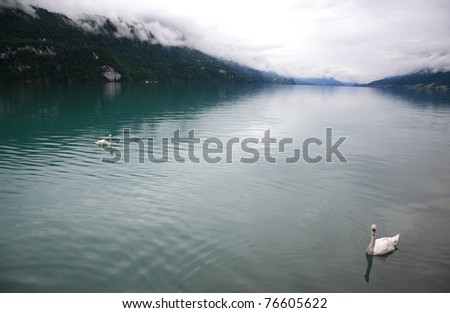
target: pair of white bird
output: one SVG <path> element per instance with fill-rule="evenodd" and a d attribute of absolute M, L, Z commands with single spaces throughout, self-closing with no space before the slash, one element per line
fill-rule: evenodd
<path fill-rule="evenodd" d="M 385 237 L 376 239 L 376 226 L 374 223 L 371 227 L 371 240 L 369 245 L 366 250 L 367 255 L 385 255 L 392 252 L 396 250 L 396 246 L 399 240 L 399 234 L 396 235 L 392 237 Z"/>
<path fill-rule="evenodd" d="M 369 255 L 385 255 L 392 252 L 396 250 L 396 246 L 399 240 L 399 233 L 395 236 L 391 237 L 385 237 L 376 239 L 376 226 L 374 223 L 371 227 L 371 240 L 369 246 L 367 247 L 366 252 Z M 108 139 L 99 140 L 95 142 L 97 145 L 106 146 L 112 146 L 112 136 L 113 135 L 109 134 Z"/>
<path fill-rule="evenodd" d="M 102 146 L 111 146 L 112 144 L 112 136 L 113 135 L 109 134 L 108 139 L 102 139 L 95 142 L 95 144 Z"/>

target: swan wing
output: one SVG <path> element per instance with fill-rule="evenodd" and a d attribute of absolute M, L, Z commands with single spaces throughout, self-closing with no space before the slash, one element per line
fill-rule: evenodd
<path fill-rule="evenodd" d="M 399 234 L 393 237 L 385 237 L 376 239 L 375 244 L 374 251 L 374 255 L 383 255 L 391 252 L 394 251 L 399 240 Z"/>
<path fill-rule="evenodd" d="M 390 244 L 394 246 L 394 248 L 397 244 L 399 240 L 399 236 L 401 235 L 397 234 L 396 236 L 390 237 L 388 238 L 390 242 Z"/>
<path fill-rule="evenodd" d="M 113 143 L 107 140 L 103 139 L 101 140 L 99 140 L 95 142 L 95 144 L 100 145 L 106 145 L 111 146 L 112 144 Z"/>

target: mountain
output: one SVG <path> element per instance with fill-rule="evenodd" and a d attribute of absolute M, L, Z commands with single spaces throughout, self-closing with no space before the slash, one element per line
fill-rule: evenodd
<path fill-rule="evenodd" d="M 299 84 L 292 78 L 288 78 L 280 76 L 278 73 L 271 71 L 262 71 L 261 73 L 264 79 L 269 82 L 281 84 L 287 84 L 292 85 Z"/>
<path fill-rule="evenodd" d="M 402 87 L 416 89 L 420 89 L 424 88 L 431 89 L 441 89 L 445 90 L 450 89 L 450 72 L 446 71 L 434 72 L 430 70 L 425 70 L 405 75 L 390 77 L 375 81 L 362 86 L 377 87 Z"/>
<path fill-rule="evenodd" d="M 294 79 L 281 76 L 277 73 L 273 72 L 262 71 L 261 73 L 265 81 L 270 82 L 276 84 L 293 85 L 297 84 Z"/>
<path fill-rule="evenodd" d="M 330 77 L 332 78 L 293 78 L 294 80 L 297 84 L 308 85 L 333 86 L 351 86 L 354 84 L 350 83 L 344 83 L 335 79 L 336 78 Z"/>
<path fill-rule="evenodd" d="M 112 21 L 108 18 L 95 16 L 84 16 L 82 20 L 75 21 L 61 14 L 53 13 L 41 8 L 32 7 L 32 10 L 0 6 L 0 82 L 21 81 L 95 82 L 106 81 L 139 81 L 143 82 L 176 81 L 248 82 L 253 83 L 268 82 L 259 71 L 239 64 L 218 59 L 182 45 L 183 41 L 183 36 L 177 39 L 181 45 L 167 45 L 143 24 L 121 21 Z"/>

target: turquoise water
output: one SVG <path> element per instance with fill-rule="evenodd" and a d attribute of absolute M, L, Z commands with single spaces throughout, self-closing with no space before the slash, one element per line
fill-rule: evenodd
<path fill-rule="evenodd" d="M 342 87 L 231 85 L 152 85 L 109 84 L 105 85 L 0 85 L 0 291 L 5 292 L 450 292 L 450 93 L 442 91 L 416 91 Z M 145 151 L 145 163 L 138 163 L 138 144 L 131 144 L 130 162 L 102 163 L 102 157 L 110 157 L 111 149 L 103 149 L 93 143 L 111 133 L 120 140 L 123 128 L 129 128 L 133 137 L 154 138 L 156 156 L 162 151 L 161 138 L 170 138 L 177 129 L 184 138 L 191 129 L 203 141 L 211 136 L 225 142 L 231 138 L 262 138 L 267 129 L 275 139 L 294 138 L 284 152 L 271 151 L 278 163 L 265 162 L 262 142 L 250 146 L 260 152 L 260 159 L 253 164 L 239 163 L 240 157 L 251 157 L 236 144 L 230 162 L 207 163 L 202 158 L 202 144 L 194 147 L 200 162 L 177 163 L 172 156 L 174 147 L 169 146 L 169 158 L 167 163 L 151 163 Z M 285 164 L 284 159 L 307 138 L 314 137 L 325 143 L 326 128 L 332 128 L 333 138 L 347 137 L 339 149 L 349 162 L 341 162 L 334 156 L 331 162 Z M 366 259 L 365 250 L 369 242 L 371 223 L 376 223 L 379 237 L 400 234 L 399 250 L 388 256 Z M 310 156 L 324 155 L 324 146 L 311 145 Z M 122 140 L 113 144 L 114 149 L 124 151 Z M 186 145 L 181 145 L 181 155 L 188 155 Z"/>

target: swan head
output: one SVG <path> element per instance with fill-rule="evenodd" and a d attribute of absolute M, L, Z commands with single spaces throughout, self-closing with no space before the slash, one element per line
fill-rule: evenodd
<path fill-rule="evenodd" d="M 112 134 L 109 134 L 108 137 L 111 138 L 112 138 Z"/>
<path fill-rule="evenodd" d="M 371 225 L 372 234 L 375 234 L 376 230 L 376 225 L 374 224 Z"/>

